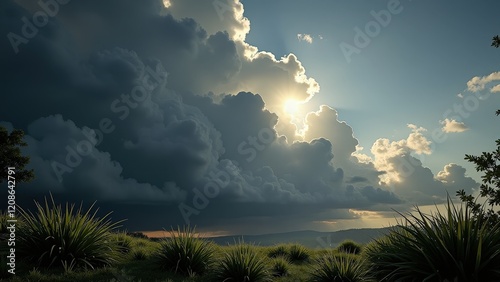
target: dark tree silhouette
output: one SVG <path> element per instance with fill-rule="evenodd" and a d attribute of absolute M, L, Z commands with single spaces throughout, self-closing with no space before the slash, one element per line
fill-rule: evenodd
<path fill-rule="evenodd" d="M 491 46 L 498 48 L 500 47 L 500 39 L 499 35 L 497 35 L 493 37 Z"/>
<path fill-rule="evenodd" d="M 466 153 L 465 159 L 470 162 L 475 164 L 477 172 L 483 172 L 479 196 L 486 198 L 489 207 L 487 208 L 477 202 L 475 198 L 471 195 L 467 195 L 464 190 L 459 190 L 457 194 L 463 202 L 465 202 L 468 207 L 471 208 L 476 217 L 480 217 L 489 218 L 492 224 L 494 224 L 500 220 L 500 211 L 495 211 L 495 206 L 500 206 L 500 139 L 496 140 L 496 141 L 497 149 L 491 152 L 484 152 L 479 156 L 467 155 Z M 500 115 L 500 110 L 497 110 L 495 114 Z"/>
<path fill-rule="evenodd" d="M 485 207 L 484 205 L 477 203 L 477 200 L 471 195 L 466 194 L 464 190 L 457 191 L 457 195 L 472 211 L 476 217 L 484 218 L 490 220 L 491 224 L 494 224 L 500 221 L 500 210 L 495 211 L 495 207 L 500 205 L 500 139 L 496 139 L 496 143 L 497 149 L 491 152 L 484 152 L 479 156 L 465 154 L 465 160 L 475 164 L 477 172 L 483 172 L 479 196 L 486 198 L 489 207 Z M 493 37 L 493 41 L 491 46 L 498 48 L 500 45 L 500 38 L 498 35 Z M 496 116 L 500 115 L 500 110 L 496 110 Z"/>
<path fill-rule="evenodd" d="M 21 155 L 20 147 L 28 146 L 24 140 L 23 142 L 24 132 L 21 130 L 15 129 L 9 134 L 6 128 L 0 126 L 0 169 L 1 167 L 0 176 L 0 183 L 7 180 L 8 176 L 8 167 L 15 167 L 15 177 L 16 183 L 23 182 L 29 182 L 34 178 L 34 174 L 33 170 L 26 170 L 25 167 L 29 162 L 29 157 Z"/>

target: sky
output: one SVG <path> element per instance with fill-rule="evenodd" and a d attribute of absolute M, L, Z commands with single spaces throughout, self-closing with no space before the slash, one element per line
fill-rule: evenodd
<path fill-rule="evenodd" d="M 332 231 L 351 228 L 384 227 L 395 223 L 396 211 L 407 212 L 417 205 L 429 212 L 461 189 L 476 196 L 481 176 L 463 156 L 493 149 L 500 129 L 495 113 L 500 104 L 500 50 L 490 46 L 492 37 L 500 32 L 499 3 L 492 1 L 474 2 L 387 1 L 181 0 L 109 1 L 49 0 L 45 1 L 9 0 L 0 3 L 2 98 L 0 105 L 0 124 L 9 130 L 24 129 L 27 145 L 21 151 L 30 158 L 29 168 L 35 171 L 35 180 L 17 185 L 17 204 L 32 209 L 34 199 L 40 201 L 52 194 L 56 202 L 93 203 L 116 220 L 127 219 L 122 227 L 131 231 L 155 231 L 188 224 L 209 234 L 259 234 L 302 230 Z"/>

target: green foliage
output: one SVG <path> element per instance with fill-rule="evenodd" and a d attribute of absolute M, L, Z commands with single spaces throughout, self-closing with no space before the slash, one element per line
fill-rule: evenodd
<path fill-rule="evenodd" d="M 281 244 L 279 245 L 273 246 L 268 252 L 268 257 L 273 258 L 280 256 L 288 256 L 288 250 L 287 245 Z"/>
<path fill-rule="evenodd" d="M 6 128 L 0 125 L 0 183 L 8 179 L 8 167 L 15 167 L 15 175 L 14 175 L 16 183 L 23 182 L 30 182 L 34 177 L 33 170 L 25 170 L 25 166 L 29 163 L 29 157 L 23 156 L 22 157 L 20 147 L 27 146 L 27 142 L 23 141 L 24 133 L 22 130 L 15 129 L 9 134 Z"/>
<path fill-rule="evenodd" d="M 475 219 L 471 210 L 467 206 L 458 208 L 448 199 L 446 214 L 438 212 L 430 215 L 423 214 L 417 207 L 415 215 L 411 214 L 403 215 L 405 222 L 392 230 L 389 234 L 377 240 L 366 246 L 365 251 L 373 273 L 380 281 L 446 281 L 500 281 L 500 250 L 500 224 L 490 226 L 488 220 L 480 217 Z"/>
<path fill-rule="evenodd" d="M 362 246 L 357 243 L 351 240 L 344 240 L 337 248 L 337 250 L 340 252 L 354 254 L 358 254 L 361 252 Z"/>
<path fill-rule="evenodd" d="M 470 162 L 475 164 L 477 171 L 483 173 L 479 196 L 486 198 L 489 208 L 485 209 L 484 205 L 479 204 L 475 198 L 471 195 L 466 194 L 464 190 L 458 190 L 457 195 L 471 210 L 475 217 L 485 217 L 490 219 L 490 223 L 494 224 L 500 221 L 500 210 L 495 211 L 495 206 L 500 206 L 500 138 L 496 142 L 497 149 L 492 152 L 483 152 L 480 156 L 466 155 L 465 159 Z M 500 109 L 495 113 L 500 116 Z"/>
<path fill-rule="evenodd" d="M 82 204 L 77 210 L 74 205 L 66 204 L 64 209 L 61 205 L 56 205 L 51 194 L 51 206 L 46 198 L 44 206 L 35 201 L 37 210 L 36 214 L 19 208 L 23 221 L 23 228 L 18 229 L 17 243 L 19 254 L 24 258 L 39 265 L 48 267 L 57 266 L 63 266 L 65 270 L 72 270 L 76 268 L 92 268 L 111 265 L 115 260 L 116 254 L 115 245 L 110 242 L 111 236 L 111 231 L 117 228 L 120 222 L 112 223 L 108 214 L 101 218 L 97 217 L 98 208 L 92 213 L 93 205 L 86 211 L 82 211 Z"/>
<path fill-rule="evenodd" d="M 491 46 L 498 48 L 500 47 L 500 37 L 497 35 L 492 38 L 492 42 Z"/>
<path fill-rule="evenodd" d="M 272 261 L 272 272 L 273 276 L 279 277 L 286 276 L 289 274 L 290 262 L 287 256 L 276 256 Z"/>
<path fill-rule="evenodd" d="M 217 281 L 235 282 L 248 281 L 257 282 L 270 281 L 270 275 L 268 271 L 265 259 L 259 256 L 255 251 L 252 246 L 240 242 L 225 253 L 216 271 Z"/>
<path fill-rule="evenodd" d="M 135 260 L 146 260 L 148 258 L 148 254 L 142 249 L 137 249 L 132 252 L 132 258 Z"/>
<path fill-rule="evenodd" d="M 111 242 L 112 242 L 117 245 L 117 250 L 121 252 L 122 253 L 129 253 L 131 249 L 132 243 L 132 237 L 128 236 L 127 233 L 121 232 L 117 233 L 114 233 L 111 238 Z"/>
<path fill-rule="evenodd" d="M 147 236 L 141 232 L 127 232 L 126 234 L 131 237 L 143 239 L 148 239 L 148 236 Z"/>
<path fill-rule="evenodd" d="M 303 262 L 308 260 L 310 256 L 308 249 L 303 246 L 299 244 L 294 244 L 290 246 L 289 251 L 289 257 L 292 262 Z"/>
<path fill-rule="evenodd" d="M 201 239 L 195 233 L 195 228 L 191 229 L 190 227 L 185 227 L 181 230 L 179 227 L 175 232 L 174 230 L 170 231 L 171 237 L 162 240 L 159 251 L 157 254 L 158 261 L 161 267 L 181 274 L 190 276 L 197 275 L 202 275 L 208 268 L 212 262 L 213 248 L 212 243 L 209 241 Z"/>
<path fill-rule="evenodd" d="M 346 254 L 336 255 L 332 252 L 328 252 L 327 254 L 322 256 L 316 260 L 316 265 L 311 273 L 311 280 L 317 282 L 342 282 L 347 281 L 351 282 L 364 281 L 371 281 L 371 278 L 369 274 L 369 269 L 365 266 L 364 261 L 357 256 Z"/>

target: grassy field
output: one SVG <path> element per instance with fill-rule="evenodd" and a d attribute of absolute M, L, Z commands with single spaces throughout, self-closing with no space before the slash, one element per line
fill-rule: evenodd
<path fill-rule="evenodd" d="M 405 281 L 466 281 L 479 282 L 500 281 L 500 222 L 493 222 L 481 216 L 475 216 L 471 210 L 448 201 L 447 210 L 443 213 L 424 214 L 417 208 L 414 213 L 402 214 L 404 221 L 392 228 L 389 233 L 363 246 L 351 241 L 345 241 L 335 249 L 312 249 L 299 244 L 279 244 L 271 246 L 258 246 L 239 241 L 233 244 L 221 246 L 207 239 L 199 238 L 194 229 L 187 227 L 171 231 L 170 237 L 155 241 L 118 232 L 119 223 L 110 221 L 106 216 L 98 218 L 91 208 L 86 211 L 69 204 L 62 206 L 47 202 L 37 205 L 36 213 L 21 211 L 16 232 L 16 276 L 8 273 L 7 256 L 9 252 L 5 239 L 0 243 L 0 280 L 5 281 L 53 281 L 57 282 L 100 281 L 124 282 L 128 281 L 255 282 L 285 281 L 290 282 L 308 281 L 312 282 Z M 0 213 L 0 231 L 8 231 L 5 213 Z"/>
<path fill-rule="evenodd" d="M 161 250 L 161 244 L 151 240 L 127 236 L 127 252 L 120 252 L 120 258 L 113 266 L 92 270 L 77 270 L 65 272 L 63 268 L 48 269 L 42 268 L 20 261 L 16 263 L 16 275 L 4 274 L 2 281 L 17 281 L 21 282 L 30 281 L 59 281 L 63 282 L 112 281 L 120 282 L 125 281 L 177 281 L 194 282 L 217 281 L 214 274 L 217 270 L 220 262 L 228 252 L 232 250 L 234 246 L 223 246 L 213 245 L 212 261 L 204 275 L 185 275 L 175 274 L 175 271 L 163 269 L 156 255 Z M 311 274 L 318 265 L 318 260 L 328 252 L 325 250 L 304 248 L 308 257 L 301 260 L 292 261 L 288 258 L 290 249 L 294 244 L 284 244 L 275 246 L 264 247 L 249 245 L 251 249 L 265 265 L 265 271 L 270 274 L 271 281 L 287 281 L 292 282 L 311 281 Z M 284 269 L 286 273 L 281 277 L 273 276 L 276 261 L 284 261 Z M 6 243 L 2 242 L 1 255 L 3 259 L 7 254 Z M 271 258 L 274 251 L 283 248 L 286 252 Z M 332 249 L 332 253 L 342 255 L 337 251 Z"/>

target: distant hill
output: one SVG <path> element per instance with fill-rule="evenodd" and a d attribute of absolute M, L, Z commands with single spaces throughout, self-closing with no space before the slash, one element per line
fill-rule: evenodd
<path fill-rule="evenodd" d="M 364 244 L 387 233 L 390 228 L 382 228 L 372 229 L 366 228 L 364 229 L 353 229 L 331 232 L 322 232 L 306 230 L 307 231 L 298 231 L 281 233 L 258 235 L 238 235 L 215 237 L 208 238 L 217 244 L 222 245 L 233 244 L 242 238 L 245 242 L 263 246 L 268 246 L 283 243 L 299 243 L 310 248 L 322 248 L 335 247 L 343 241 L 349 239 Z"/>

